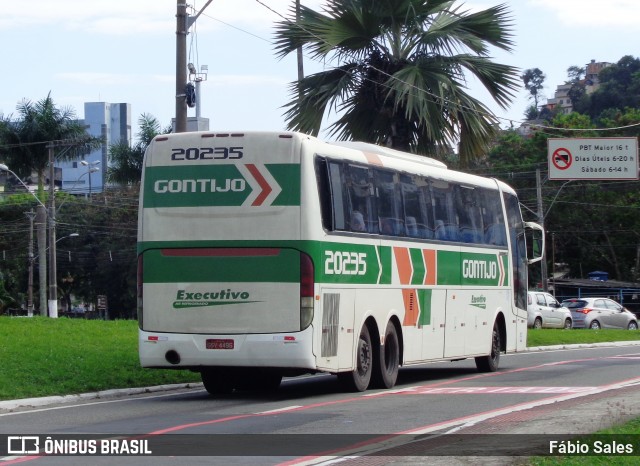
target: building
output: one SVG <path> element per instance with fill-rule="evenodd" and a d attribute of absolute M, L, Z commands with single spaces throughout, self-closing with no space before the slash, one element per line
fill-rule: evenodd
<path fill-rule="evenodd" d="M 606 62 L 597 62 L 592 59 L 590 63 L 586 65 L 585 72 L 585 85 L 586 93 L 589 94 L 597 90 L 600 84 L 599 73 L 605 68 L 613 64 Z"/>
<path fill-rule="evenodd" d="M 546 107 L 552 110 L 556 109 L 565 114 L 571 113 L 573 110 L 573 105 L 569 96 L 569 92 L 573 84 L 571 83 L 563 83 L 565 84 L 558 85 L 552 99 L 548 99 L 547 102 Z M 605 62 L 597 62 L 592 59 L 591 62 L 585 65 L 585 78 L 581 82 L 585 87 L 586 94 L 590 94 L 596 91 L 600 85 L 599 74 L 603 69 L 611 65 L 611 63 Z"/>
<path fill-rule="evenodd" d="M 572 112 L 573 108 L 571 100 L 568 94 L 573 84 L 563 84 L 557 86 L 554 96 L 554 98 L 547 100 L 547 107 L 553 110 L 557 109 L 563 113 L 567 114 Z"/>
<path fill-rule="evenodd" d="M 87 195 L 103 191 L 105 184 L 105 178 L 108 165 L 108 154 L 109 146 L 124 140 L 130 144 L 132 139 L 131 112 L 131 105 L 127 103 L 87 102 L 84 106 L 84 123 L 88 132 L 91 136 L 104 138 L 104 142 L 100 148 L 87 155 L 82 159 L 73 161 L 60 161 L 56 162 L 62 169 L 62 190 L 70 193 Z"/>

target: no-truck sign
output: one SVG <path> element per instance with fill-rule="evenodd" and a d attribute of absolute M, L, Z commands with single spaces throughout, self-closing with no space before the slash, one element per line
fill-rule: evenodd
<path fill-rule="evenodd" d="M 638 147 L 637 138 L 631 137 L 627 138 L 548 138 L 548 157 L 549 179 L 558 180 L 588 179 L 593 180 L 611 179 L 616 180 L 638 180 Z"/>
<path fill-rule="evenodd" d="M 566 170 L 570 168 L 572 163 L 573 159 L 572 155 L 570 151 L 564 147 L 560 147 L 554 151 L 551 157 L 551 160 L 554 166 L 559 170 Z"/>

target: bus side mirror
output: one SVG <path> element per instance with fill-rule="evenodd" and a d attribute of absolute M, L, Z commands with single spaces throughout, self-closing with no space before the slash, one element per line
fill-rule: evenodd
<path fill-rule="evenodd" d="M 544 255 L 545 247 L 545 239 L 544 230 L 542 226 L 534 222 L 525 222 L 525 229 L 528 263 L 531 264 L 541 261 Z"/>

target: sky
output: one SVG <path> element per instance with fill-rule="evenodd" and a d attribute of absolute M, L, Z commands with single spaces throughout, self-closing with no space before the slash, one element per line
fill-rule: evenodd
<path fill-rule="evenodd" d="M 34 102 L 44 98 L 50 93 L 57 106 L 72 109 L 79 118 L 84 117 L 84 102 L 131 103 L 134 139 L 138 131 L 137 122 L 142 114 L 149 114 L 158 119 L 163 128 L 169 125 L 175 112 L 176 0 L 0 0 L 0 42 L 2 46 L 0 81 L 0 116 L 17 115 L 16 106 L 25 99 Z M 296 0 L 213 0 L 193 25 L 187 38 L 188 59 L 199 71 L 204 64 L 208 67 L 206 80 L 201 83 L 201 114 L 210 120 L 210 130 L 283 130 L 286 126 L 282 107 L 290 100 L 289 83 L 298 77 L 295 53 L 280 60 L 275 56 L 273 44 L 274 23 L 287 15 Z M 640 56 L 637 26 L 640 16 L 640 2 L 636 0 L 516 0 L 507 2 L 513 20 L 514 49 L 510 54 L 496 49 L 490 51 L 494 61 L 517 67 L 521 71 L 538 67 L 546 74 L 544 97 L 552 99 L 556 86 L 567 81 L 567 68 L 573 65 L 583 66 L 592 60 L 616 63 L 624 55 Z M 500 120 L 502 126 L 518 125 L 530 103 L 527 91 L 521 88 L 509 108 L 500 108 L 478 84 L 470 80 L 469 92 L 488 106 Z M 321 63 L 304 56 L 305 75 L 331 68 L 335 63 Z M 497 5 L 502 1 L 472 0 L 455 4 L 474 11 Z M 300 0 L 304 6 L 321 9 L 324 0 Z M 193 14 L 203 8 L 207 0 L 190 0 Z M 331 122 L 330 116 L 325 121 L 320 136 L 329 139 L 326 129 Z M 189 116 L 195 116 L 195 109 L 189 109 Z"/>

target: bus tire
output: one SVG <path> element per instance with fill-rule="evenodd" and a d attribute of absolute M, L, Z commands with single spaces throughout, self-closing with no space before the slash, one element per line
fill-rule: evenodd
<path fill-rule="evenodd" d="M 373 370 L 373 349 L 369 331 L 366 325 L 363 325 L 358 340 L 356 350 L 356 366 L 354 370 L 350 372 L 346 372 L 338 373 L 338 379 L 343 388 L 348 391 L 357 391 L 361 392 L 366 390 L 370 383 Z"/>
<path fill-rule="evenodd" d="M 235 387 L 236 378 L 233 375 L 231 371 L 220 368 L 201 369 L 201 377 L 204 387 L 210 395 L 228 394 L 232 392 Z"/>
<path fill-rule="evenodd" d="M 478 372 L 493 372 L 497 371 L 499 365 L 501 348 L 500 334 L 500 330 L 498 326 L 498 322 L 495 322 L 493 327 L 492 338 L 491 351 L 489 355 L 474 358 Z"/>
<path fill-rule="evenodd" d="M 378 356 L 376 359 L 375 371 L 373 375 L 374 379 L 374 386 L 378 388 L 392 388 L 396 383 L 399 369 L 400 359 L 400 353 L 399 340 L 396 328 L 392 321 L 388 321 L 384 337 L 384 344 L 378 348 Z"/>

